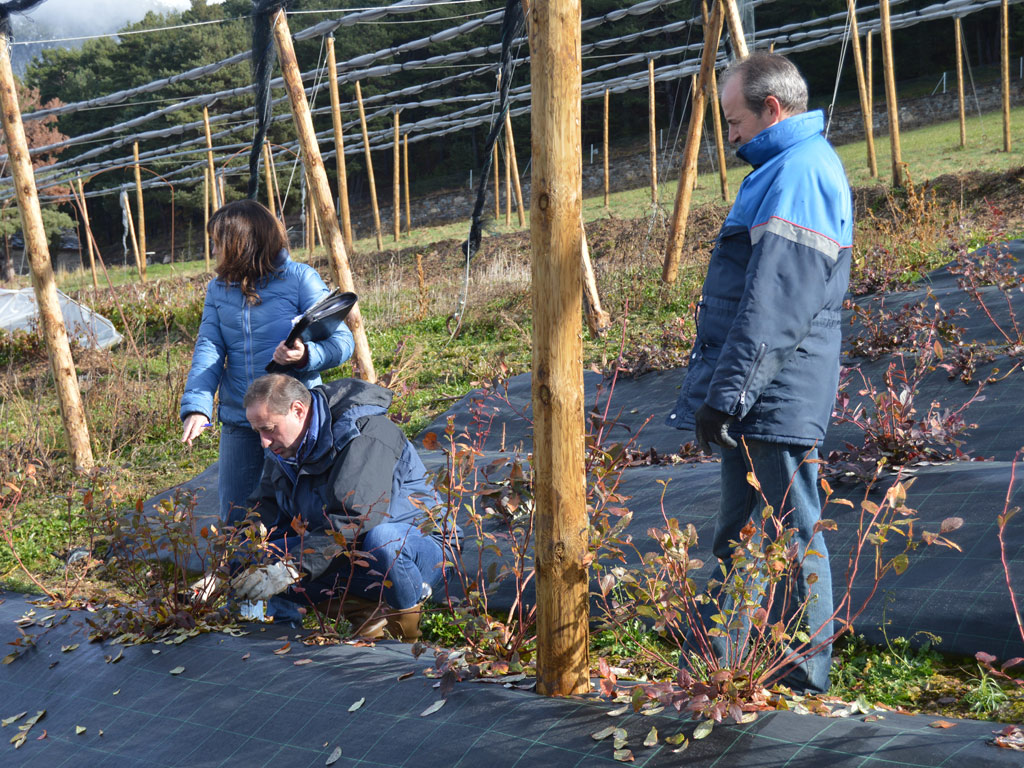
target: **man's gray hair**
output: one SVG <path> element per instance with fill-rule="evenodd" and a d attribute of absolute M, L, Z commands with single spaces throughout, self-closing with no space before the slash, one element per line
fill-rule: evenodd
<path fill-rule="evenodd" d="M 262 376 L 254 381 L 249 387 L 244 396 L 243 405 L 245 409 L 258 403 L 265 403 L 272 414 L 280 415 L 287 414 L 293 402 L 300 401 L 307 407 L 311 404 L 311 394 L 304 384 L 298 380 L 285 374 L 276 373 Z"/>
<path fill-rule="evenodd" d="M 775 96 L 784 112 L 791 116 L 807 111 L 808 90 L 806 82 L 795 65 L 784 56 L 772 53 L 756 52 L 743 59 L 735 61 L 726 68 L 721 79 L 721 88 L 731 77 L 739 75 L 742 79 L 742 92 L 747 106 L 755 115 L 760 116 L 765 108 L 765 101 L 768 96 Z"/>

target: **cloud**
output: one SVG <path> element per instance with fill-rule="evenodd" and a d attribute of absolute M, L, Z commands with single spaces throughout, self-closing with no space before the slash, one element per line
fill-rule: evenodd
<path fill-rule="evenodd" d="M 150 11 L 161 13 L 185 10 L 191 6 L 190 0 L 85 0 L 48 0 L 26 14 L 15 14 L 12 18 L 16 40 L 31 40 L 62 36 L 102 34 L 115 31 L 128 23 L 139 21 Z"/>

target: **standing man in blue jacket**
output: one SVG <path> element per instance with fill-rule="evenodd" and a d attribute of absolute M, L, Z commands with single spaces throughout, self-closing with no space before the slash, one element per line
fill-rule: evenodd
<path fill-rule="evenodd" d="M 848 283 L 853 231 L 852 195 L 840 160 L 823 135 L 823 112 L 807 112 L 807 85 L 795 66 L 782 55 L 756 53 L 729 66 L 723 75 L 722 106 L 738 156 L 752 165 L 714 244 L 698 310 L 696 341 L 678 402 L 667 423 L 695 431 L 699 447 L 708 454 L 712 442 L 721 450 L 721 502 L 712 552 L 727 565 L 744 528 L 767 502 L 788 528 L 797 530 L 799 572 L 787 594 L 791 605 L 780 606 L 782 589 L 778 590 L 771 620 L 803 610 L 801 626 L 810 638 L 803 651 L 819 647 L 817 654 L 790 665 L 782 682 L 807 691 L 826 691 L 829 684 L 833 606 L 828 555 L 822 534 L 814 529 L 821 512 L 818 484 L 817 448 L 826 433 L 838 382 L 841 332 L 840 311 Z M 712 638 L 713 649 L 723 660 L 729 656 L 731 638 Z M 760 493 L 747 482 L 748 471 L 757 476 Z"/>
<path fill-rule="evenodd" d="M 299 607 L 315 606 L 333 616 L 341 609 L 359 634 L 380 637 L 385 629 L 405 641 L 419 637 L 420 604 L 443 583 L 445 549 L 457 545 L 457 528 L 425 525 L 426 511 L 438 503 L 416 449 L 386 414 L 393 395 L 385 388 L 356 379 L 342 379 L 309 389 L 299 381 L 284 374 L 270 374 L 253 381 L 244 397 L 245 414 L 267 453 L 261 480 L 249 503 L 267 530 L 274 557 L 271 563 L 234 577 L 232 587 L 240 599 L 268 600 L 276 620 L 300 619 Z"/>

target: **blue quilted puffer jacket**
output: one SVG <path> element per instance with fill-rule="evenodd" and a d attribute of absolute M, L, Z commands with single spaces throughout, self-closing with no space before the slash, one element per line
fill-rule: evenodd
<path fill-rule="evenodd" d="M 838 381 L 841 333 L 840 312 L 848 284 L 853 228 L 852 194 L 840 160 L 823 135 L 823 114 L 818 111 L 793 116 L 761 132 L 738 150 L 738 155 L 754 167 L 741 186 L 735 202 L 720 231 L 712 253 L 698 311 L 696 340 L 678 402 L 666 423 L 681 428 L 693 428 L 695 411 L 704 403 L 737 418 L 730 432 L 766 441 L 810 446 L 823 440 L 832 410 Z"/>
<path fill-rule="evenodd" d="M 212 416 L 214 393 L 219 389 L 218 418 L 223 423 L 249 427 L 242 404 L 245 392 L 253 381 L 263 375 L 277 345 L 286 338 L 295 319 L 327 294 L 329 290 L 315 270 L 310 266 L 292 261 L 286 251 L 282 250 L 275 265 L 277 271 L 256 288 L 261 300 L 259 304 L 249 304 L 238 286 L 215 279 L 208 284 L 203 313 L 180 411 L 182 420 L 191 412 Z M 291 373 L 309 388 L 320 384 L 319 372 L 338 366 L 350 357 L 354 348 L 354 340 L 347 326 L 342 324 L 328 340 L 307 345 L 309 354 L 307 366 L 292 369 Z"/>

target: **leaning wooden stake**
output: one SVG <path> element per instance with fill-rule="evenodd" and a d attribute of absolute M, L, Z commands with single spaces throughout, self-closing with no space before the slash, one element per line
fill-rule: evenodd
<path fill-rule="evenodd" d="M 294 50 L 285 12 L 281 10 L 276 13 L 274 21 L 274 33 L 283 76 L 289 98 L 302 152 L 302 157 L 313 200 L 325 230 L 326 243 L 335 282 L 346 292 L 355 290 L 342 235 L 334 210 L 326 173 L 317 143 L 311 116 Z M 377 380 L 359 306 L 353 307 L 346 320 L 353 334 L 355 343 L 354 360 L 358 375 L 371 383 Z"/>
<path fill-rule="evenodd" d="M 893 64 L 892 42 L 889 7 L 889 0 L 880 0 L 880 9 L 882 44 L 882 53 L 887 109 L 892 160 L 892 184 L 898 187 L 902 186 L 902 167 L 898 111 Z"/>
<path fill-rule="evenodd" d="M 128 234 L 128 239 L 131 246 L 140 281 L 144 283 L 146 281 L 145 270 L 140 255 L 140 251 L 136 232 L 127 191 L 122 190 L 122 204 L 127 222 Z"/>
<path fill-rule="evenodd" d="M 273 179 L 273 174 L 271 162 L 271 150 L 269 142 L 264 142 L 264 162 L 266 186 L 268 205 L 268 209 L 276 218 L 275 191 L 275 187 Z"/>
<path fill-rule="evenodd" d="M 536 513 L 535 560 L 537 579 L 537 692 L 552 697 L 590 692 L 588 653 L 588 554 L 584 462 L 584 400 L 581 358 L 581 216 L 582 198 L 581 141 L 580 0 L 532 0 L 529 25 L 532 101 L 531 261 L 534 322 L 532 396 L 534 419 L 533 463 Z"/>
<path fill-rule="evenodd" d="M 955 44 L 956 71 L 957 79 L 958 107 L 960 138 L 960 146 L 965 148 L 966 140 L 965 101 L 964 86 L 962 52 L 961 23 L 960 17 L 954 17 Z"/>
<path fill-rule="evenodd" d="M 403 138 L 403 185 L 405 200 L 405 208 L 406 230 L 408 234 L 411 230 L 410 184 L 409 177 L 408 144 L 408 133 L 406 133 Z"/>
<path fill-rule="evenodd" d="M 609 169 L 609 110 L 610 90 L 606 88 L 604 92 L 604 106 L 603 139 L 602 147 L 603 169 L 604 203 L 606 210 L 609 206 L 610 196 Z"/>
<path fill-rule="evenodd" d="M 713 66 L 710 72 L 709 82 L 710 88 L 709 96 L 710 108 L 713 120 L 713 127 L 715 134 L 715 143 L 719 169 L 721 195 L 724 201 L 729 201 L 729 190 L 726 160 L 725 142 L 721 117 L 721 111 L 718 99 L 717 76 Z M 693 84 L 693 92 L 696 93 L 696 75 Z"/>
<path fill-rule="evenodd" d="M 0 116 L 23 229 L 26 250 L 29 256 L 34 291 L 59 401 L 64 428 L 67 434 L 72 462 L 76 469 L 88 470 L 93 466 L 93 460 L 88 429 L 74 364 L 58 298 L 40 206 L 9 55 L 10 49 L 7 36 L 0 33 Z"/>
<path fill-rule="evenodd" d="M 375 183 L 375 179 L 372 162 L 372 158 L 364 107 L 362 98 L 360 82 L 356 80 L 355 89 L 364 148 L 364 153 L 367 169 L 372 211 L 374 217 L 376 242 L 378 250 L 383 250 L 383 245 L 380 216 Z"/>
<path fill-rule="evenodd" d="M 204 225 L 203 229 L 204 255 L 205 268 L 206 272 L 210 272 L 210 237 L 208 232 L 210 216 L 211 186 L 209 168 L 204 168 Z"/>
<path fill-rule="evenodd" d="M 348 252 L 353 252 L 353 237 L 347 187 L 347 174 L 344 148 L 343 127 L 340 110 L 340 99 L 337 78 L 337 71 L 334 44 L 334 36 L 332 32 L 327 38 L 327 55 L 330 97 L 335 145 L 338 186 L 338 199 L 342 230 L 345 247 Z"/>
<path fill-rule="evenodd" d="M 866 81 L 866 87 L 868 107 L 868 111 L 872 118 L 872 127 L 873 125 L 873 48 L 872 31 L 869 30 L 866 35 L 865 44 L 866 54 L 865 59 Z"/>
<path fill-rule="evenodd" d="M 511 123 L 510 115 L 506 111 L 505 122 L 505 129 L 506 141 L 508 145 L 508 153 L 505 160 L 510 163 L 510 174 L 513 181 L 518 218 L 520 227 L 525 226 L 525 217 L 523 199 L 514 139 Z"/>
<path fill-rule="evenodd" d="M 748 55 L 748 49 L 745 38 L 745 34 L 743 29 L 740 15 L 735 0 L 719 0 L 725 4 L 725 12 L 729 29 L 733 50 L 737 59 L 745 59 Z"/>
<path fill-rule="evenodd" d="M 1010 92 L 1009 53 L 1009 37 L 1008 0 L 1002 0 L 1001 5 L 1000 27 L 1001 31 L 1001 72 L 1002 94 L 1002 106 L 1004 151 L 1010 153 L 1012 145 L 1010 111 L 1011 107 Z"/>
<path fill-rule="evenodd" d="M 648 59 L 648 66 L 649 123 L 649 146 L 650 168 L 651 199 L 652 205 L 656 205 L 658 201 L 657 147 L 657 136 L 655 106 L 655 84 L 653 59 Z"/>
<path fill-rule="evenodd" d="M 584 309 L 588 327 L 591 337 L 596 339 L 603 336 L 610 324 L 610 315 L 602 308 L 595 275 L 590 255 L 584 223 L 581 215 L 581 267 L 583 282 Z"/>
<path fill-rule="evenodd" d="M 706 33 L 697 84 L 691 102 L 691 111 L 686 142 L 681 165 L 680 179 L 667 241 L 666 254 L 662 276 L 664 283 L 675 283 L 681 258 L 693 188 L 697 172 L 697 165 L 706 101 L 705 84 L 708 80 L 715 61 L 723 23 L 721 3 L 716 3 L 704 27 Z"/>
<path fill-rule="evenodd" d="M 207 149 L 207 162 L 210 175 L 211 185 L 211 206 L 214 211 L 219 208 L 216 183 L 216 174 L 214 160 L 211 131 L 209 119 L 208 108 L 204 105 L 203 112 L 204 131 Z M 223 205 L 223 200 L 219 202 Z"/>
<path fill-rule="evenodd" d="M 141 173 L 141 168 L 139 160 L 138 142 L 133 142 L 134 171 L 136 187 L 137 216 L 138 218 L 137 225 L 139 253 L 141 262 L 141 271 L 144 277 L 146 272 L 147 262 L 147 255 L 144 204 Z"/>
<path fill-rule="evenodd" d="M 865 134 L 868 169 L 871 177 L 877 177 L 877 165 L 874 145 L 873 122 L 869 107 L 867 89 L 859 39 L 855 0 L 847 0 L 848 14 L 851 28 L 850 32 L 862 117 L 863 126 Z"/>
<path fill-rule="evenodd" d="M 512 192 L 511 171 L 510 145 L 508 139 L 508 135 L 506 132 L 506 140 L 504 144 L 505 184 L 505 226 L 511 227 Z"/>
<path fill-rule="evenodd" d="M 496 141 L 494 145 L 493 152 L 494 180 L 495 215 L 495 222 L 500 218 L 500 174 L 499 157 L 498 142 Z"/>
<path fill-rule="evenodd" d="M 401 200 L 400 149 L 401 145 L 399 113 L 397 109 L 394 114 L 393 157 L 393 233 L 394 241 L 398 242 L 400 238 L 401 222 Z"/>
<path fill-rule="evenodd" d="M 95 261 L 95 256 L 92 239 L 88 235 L 90 223 L 87 207 L 85 202 L 84 187 L 83 181 L 80 177 L 77 181 L 79 195 L 81 200 L 80 211 L 83 227 L 86 233 L 87 254 L 94 291 L 98 292 L 98 280 Z"/>

